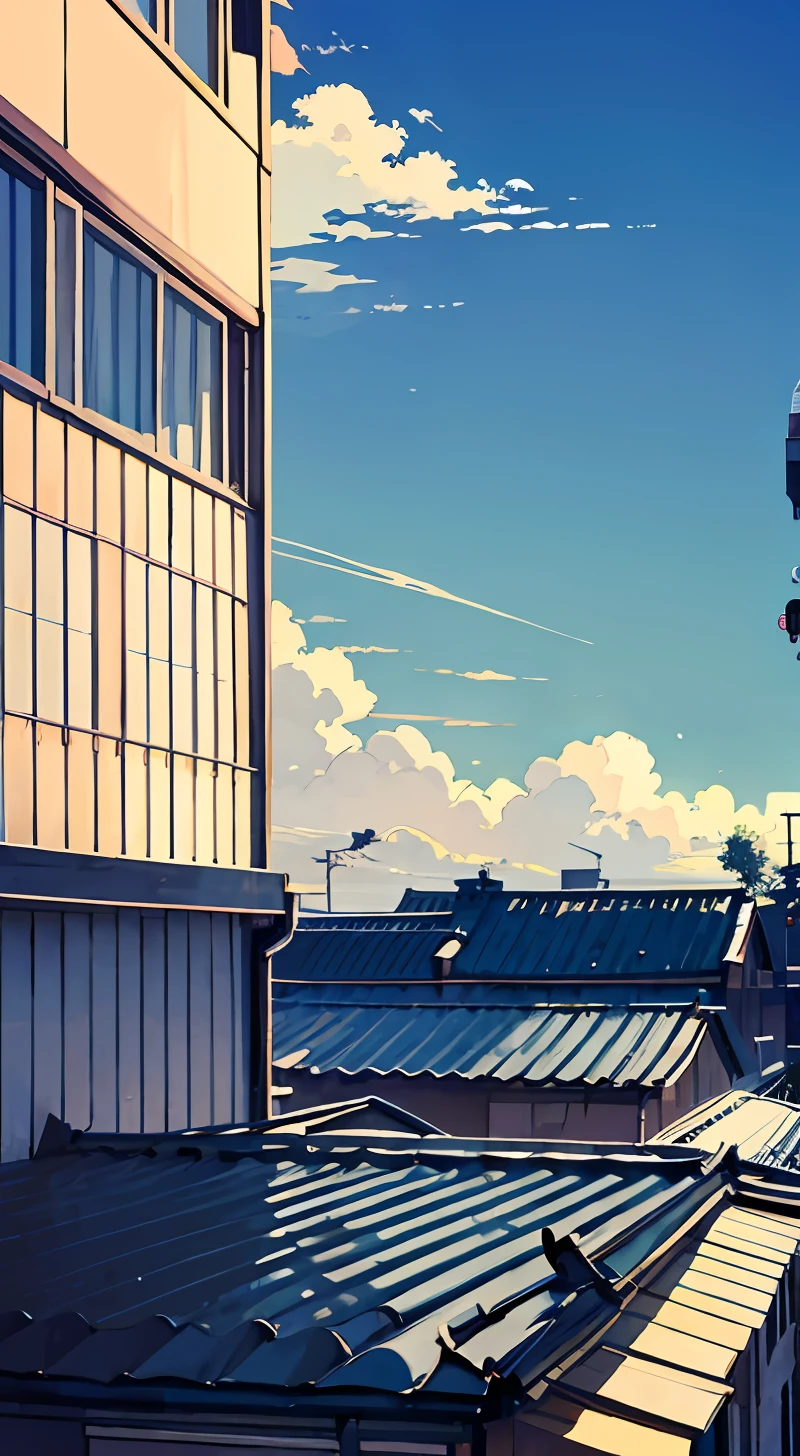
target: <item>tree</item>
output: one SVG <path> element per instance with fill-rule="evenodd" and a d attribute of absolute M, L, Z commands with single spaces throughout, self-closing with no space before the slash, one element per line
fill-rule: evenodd
<path fill-rule="evenodd" d="M 750 898 L 765 894 L 779 882 L 779 878 L 769 864 L 768 854 L 758 846 L 758 835 L 753 831 L 749 831 L 738 824 L 724 842 L 719 858 L 722 867 L 735 875 Z"/>

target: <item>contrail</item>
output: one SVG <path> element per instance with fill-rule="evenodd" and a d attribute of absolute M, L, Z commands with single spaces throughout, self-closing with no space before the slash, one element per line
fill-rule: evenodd
<path fill-rule="evenodd" d="M 326 561 L 319 561 L 289 552 L 274 550 L 273 555 L 335 570 L 380 583 L 443 599 L 532 627 L 560 637 L 587 645 L 595 645 L 590 641 L 573 635 L 453 594 L 433 584 L 416 579 L 391 569 L 373 566 L 306 544 L 273 536 L 272 541 L 282 546 L 289 546 L 330 558 Z"/>

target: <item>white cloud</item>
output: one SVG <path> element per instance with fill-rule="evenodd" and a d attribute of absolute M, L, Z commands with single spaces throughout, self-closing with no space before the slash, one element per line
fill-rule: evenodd
<path fill-rule="evenodd" d="M 422 110 L 415 108 L 409 108 L 409 114 L 421 124 L 429 123 L 436 131 L 441 132 L 442 128 L 433 121 L 433 113 L 429 110 Z"/>
<path fill-rule="evenodd" d="M 319 259 L 290 257 L 273 263 L 271 275 L 274 281 L 295 282 L 304 285 L 294 291 L 298 293 L 329 292 L 342 285 L 369 284 L 376 283 L 375 279 L 362 279 L 352 275 L 341 275 L 335 272 L 337 264 Z"/>
<path fill-rule="evenodd" d="M 390 304 L 375 304 L 373 308 L 377 311 L 390 312 L 401 312 L 406 310 L 409 305 L 396 303 L 392 303 Z"/>
<path fill-rule="evenodd" d="M 366 564 L 308 544 L 273 536 L 273 555 L 301 562 L 319 569 L 328 569 L 359 577 L 363 580 L 371 581 L 449 601 L 505 619 L 515 621 L 555 635 L 591 646 L 591 642 L 560 630 L 551 628 L 486 605 L 456 595 L 434 584 L 417 579 L 392 569 Z M 308 554 L 301 555 L 277 549 L 280 546 L 289 546 Z"/>
<path fill-rule="evenodd" d="M 396 654 L 400 649 L 373 645 L 365 646 L 351 645 L 353 646 L 342 646 L 335 649 L 346 654 L 352 654 L 361 653 L 368 654 L 372 653 L 385 654 Z"/>
<path fill-rule="evenodd" d="M 519 178 L 514 178 L 509 180 L 503 185 L 506 187 L 510 187 L 516 190 L 526 190 L 531 192 L 535 190 L 532 185 L 523 179 Z"/>
<path fill-rule="evenodd" d="M 498 220 L 494 220 L 490 222 L 483 222 L 474 224 L 461 228 L 462 232 L 477 230 L 486 233 L 490 233 L 501 230 L 513 230 L 512 225 L 508 223 Z"/>
<path fill-rule="evenodd" d="M 308 619 L 308 622 L 314 624 L 344 624 L 348 620 L 326 615 L 321 615 L 317 614 Z M 294 618 L 295 622 L 301 620 Z"/>
<path fill-rule="evenodd" d="M 564 228 L 568 228 L 569 224 L 565 222 L 556 224 L 548 220 L 543 220 L 530 224 L 525 224 L 520 227 L 520 231 L 536 229 L 545 230 L 555 230 Z"/>
<path fill-rule="evenodd" d="M 345 224 L 327 224 L 325 230 L 332 235 L 338 244 L 350 238 L 357 238 L 363 240 L 372 240 L 395 236 L 391 231 L 373 230 L 367 225 L 351 218 Z"/>
<path fill-rule="evenodd" d="M 590 223 L 575 224 L 576 230 L 602 229 L 606 229 L 610 227 L 610 224 L 606 222 L 590 222 Z"/>
<path fill-rule="evenodd" d="M 516 681 L 516 677 L 506 674 L 496 672 L 490 669 L 485 669 L 479 672 L 473 671 L 459 672 L 453 669 L 445 668 L 430 669 L 435 675 L 453 675 L 463 678 L 479 681 Z M 418 672 L 427 672 L 429 669 L 421 668 L 414 668 Z"/>
<path fill-rule="evenodd" d="M 800 809 L 800 793 L 769 793 L 762 813 L 754 804 L 737 807 L 730 791 L 718 783 L 688 799 L 676 791 L 665 792 L 646 744 L 623 731 L 567 744 L 558 758 L 536 757 L 519 785 L 501 777 L 484 788 L 457 775 L 449 755 L 432 747 L 421 727 L 427 722 L 477 728 L 480 720 L 445 719 L 431 715 L 407 715 L 404 722 L 382 709 L 341 648 L 307 650 L 302 630 L 280 603 L 274 606 L 275 650 L 274 812 L 276 823 L 286 826 L 277 836 L 275 864 L 306 883 L 319 880 L 313 860 L 324 837 L 347 835 L 353 824 L 368 824 L 385 838 L 379 869 L 373 868 L 372 903 L 390 907 L 400 897 L 395 872 L 449 881 L 469 864 L 495 863 L 508 886 L 551 885 L 561 868 L 581 865 L 586 857 L 569 846 L 574 840 L 602 853 L 604 873 L 616 881 L 673 884 L 677 878 L 724 882 L 714 849 L 737 823 L 754 830 L 774 860 L 783 857 L 781 812 Z M 398 726 L 378 729 L 364 742 L 346 726 L 370 716 Z"/>
<path fill-rule="evenodd" d="M 350 85 L 324 85 L 292 103 L 301 125 L 287 125 L 282 119 L 273 123 L 273 246 L 278 249 L 314 244 L 314 234 L 326 231 L 325 216 L 334 211 L 352 215 L 363 214 L 371 204 L 399 205 L 413 222 L 431 218 L 450 219 L 469 210 L 486 213 L 496 194 L 492 189 L 459 185 L 456 164 L 436 152 L 426 151 L 400 159 L 409 135 L 398 123 L 377 122 L 365 93 Z"/>

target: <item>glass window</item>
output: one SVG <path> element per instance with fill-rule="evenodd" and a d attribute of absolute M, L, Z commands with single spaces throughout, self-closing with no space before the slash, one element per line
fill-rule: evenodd
<path fill-rule="evenodd" d="M 154 442 L 155 426 L 154 385 L 154 280 L 151 274 L 124 252 L 86 227 L 84 239 L 84 402 L 85 406 L 138 432 Z"/>
<path fill-rule="evenodd" d="M 30 406 L 9 393 L 4 393 L 2 403 L 2 446 L 3 476 L 2 493 L 5 498 L 22 502 L 29 505 L 33 505 L 33 438 L 34 416 Z"/>
<path fill-rule="evenodd" d="M 67 687 L 68 709 L 68 721 L 72 726 L 92 728 L 92 569 L 91 540 L 74 532 L 67 532 L 67 586 L 68 606 L 67 639 L 68 682 Z"/>
<path fill-rule="evenodd" d="M 64 610 L 63 565 L 64 534 L 61 528 L 40 519 L 36 522 L 36 635 L 37 715 L 59 724 L 64 723 Z"/>
<path fill-rule="evenodd" d="M 164 291 L 162 426 L 167 436 L 167 449 L 176 459 L 218 479 L 222 479 L 221 377 L 222 328 L 219 322 L 194 305 L 168 285 Z"/>
<path fill-rule="evenodd" d="M 157 0 L 123 0 L 125 7 L 133 13 L 141 16 L 151 28 L 156 29 L 157 21 Z"/>
<path fill-rule="evenodd" d="M 197 75 L 213 89 L 217 88 L 217 0 L 174 0 L 172 39 L 175 49 Z"/>
<path fill-rule="evenodd" d="M 75 402 L 75 315 L 76 283 L 76 215 L 73 209 L 57 200 L 55 206 L 56 323 L 56 340 L 55 359 L 56 393 L 63 398 Z"/>
<path fill-rule="evenodd" d="M 0 171 L 0 359 L 39 379 L 43 378 L 44 354 L 44 193 L 3 167 Z"/>
<path fill-rule="evenodd" d="M 3 724 L 3 782 L 5 837 L 10 843 L 33 844 L 33 726 L 29 720 L 5 716 Z"/>

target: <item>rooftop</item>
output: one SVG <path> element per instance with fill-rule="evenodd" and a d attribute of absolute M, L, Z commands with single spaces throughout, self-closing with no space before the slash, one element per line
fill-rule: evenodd
<path fill-rule="evenodd" d="M 332 1105 L 254 1125 L 146 1137 L 75 1133 L 53 1118 L 34 1161 L 0 1166 L 3 1215 L 0 1248 L 0 1400 L 69 1401 L 102 1411 L 152 1409 L 281 1413 L 294 1421 L 402 1411 L 403 1420 L 490 1420 L 510 1404 L 535 1426 L 586 1440 L 589 1428 L 639 1441 L 661 1431 L 685 1450 L 731 1395 L 731 1367 L 767 1314 L 800 1234 L 800 1175 L 742 1160 L 742 1151 L 798 1108 L 746 1097 L 707 1105 L 673 1141 L 663 1137 L 643 1146 L 451 1138 L 377 1098 Z M 704 1132 L 721 1127 L 711 1151 Z"/>

